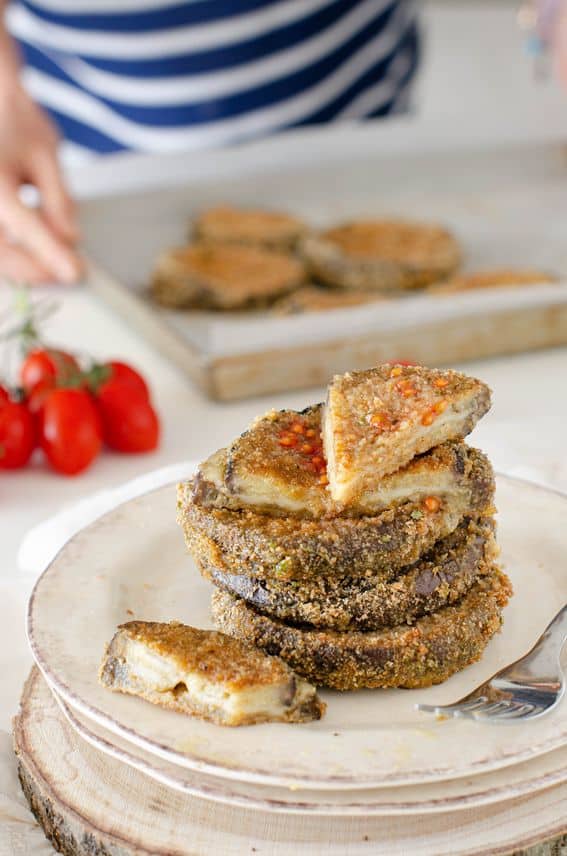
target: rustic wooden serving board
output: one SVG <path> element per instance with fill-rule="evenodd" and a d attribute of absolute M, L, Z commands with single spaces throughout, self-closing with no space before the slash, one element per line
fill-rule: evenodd
<path fill-rule="evenodd" d="M 420 152 L 419 131 L 415 132 L 415 152 L 376 151 L 360 154 L 343 132 L 340 151 L 318 158 L 316 149 L 295 164 L 286 159 L 285 142 L 272 148 L 272 165 L 259 171 L 246 147 L 218 154 L 219 164 L 230 157 L 233 176 L 216 180 L 208 173 L 168 188 L 90 200 L 82 204 L 82 224 L 88 252 L 95 263 L 90 278 L 91 287 L 182 368 L 211 397 L 222 401 L 327 383 L 332 373 L 364 367 L 386 360 L 407 359 L 430 364 L 444 364 L 567 344 L 567 220 L 564 216 L 564 201 L 567 190 L 567 160 L 562 144 L 520 145 L 491 149 Z M 200 210 L 220 202 L 280 208 L 300 214 L 316 227 L 360 216 L 393 216 L 443 222 L 455 231 L 465 250 L 465 268 L 527 267 L 553 271 L 564 277 L 564 283 L 443 296 L 425 295 L 343 309 L 280 318 L 267 312 L 233 314 L 165 311 L 152 303 L 147 287 L 155 257 L 165 247 L 186 242 L 190 220 Z"/>
<path fill-rule="evenodd" d="M 562 856 L 567 846 L 567 784 L 531 796 L 486 808 L 440 815 L 399 818 L 320 818 L 274 815 L 211 804 L 173 791 L 89 747 L 69 726 L 40 674 L 35 668 L 26 682 L 13 732 L 21 785 L 33 812 L 56 850 L 68 856 L 142 856 L 146 854 L 176 856 L 261 854 L 265 856 L 286 856 L 291 852 L 307 856 L 324 853 L 333 856 L 466 856 L 477 854 L 528 856 Z"/>

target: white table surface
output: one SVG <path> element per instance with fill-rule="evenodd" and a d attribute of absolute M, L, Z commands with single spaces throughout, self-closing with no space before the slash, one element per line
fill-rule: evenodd
<path fill-rule="evenodd" d="M 211 403 L 189 385 L 185 378 L 84 289 L 57 290 L 62 307 L 48 325 L 49 337 L 60 346 L 85 351 L 105 359 L 113 355 L 139 366 L 151 382 L 164 427 L 161 449 L 153 455 L 128 457 L 105 453 L 88 473 L 70 480 L 49 473 L 41 463 L 17 474 L 0 473 L 2 559 L 0 569 L 0 729 L 9 729 L 11 717 L 16 711 L 22 683 L 31 662 L 25 643 L 24 616 L 27 588 L 19 578 L 15 559 L 20 540 L 29 528 L 72 501 L 162 465 L 189 458 L 201 458 L 229 440 L 256 415 L 272 406 L 300 407 L 321 397 L 321 389 L 224 405 Z M 430 44 L 436 53 L 425 70 L 423 123 L 431 137 L 447 139 L 447 128 L 458 125 L 459 135 L 485 139 L 556 136 L 557 130 L 567 131 L 567 99 L 551 86 L 541 89 L 531 84 L 528 67 L 519 53 L 511 5 L 465 4 L 463 9 L 429 3 L 431 19 Z M 538 477 L 567 491 L 567 455 L 565 451 L 567 348 L 467 365 L 464 369 L 485 379 L 494 390 L 495 407 L 471 438 L 491 455 L 496 467 Z M 136 186 L 142 176 L 147 185 L 170 179 L 183 170 L 183 158 L 176 155 L 164 161 L 149 159 L 125 158 L 76 171 L 72 181 L 80 195 L 88 196 L 118 187 Z M 462 108 L 464 94 L 474 112 L 455 124 L 455 111 Z M 456 61 L 465 43 L 468 67 Z M 453 73 L 460 75 L 456 88 Z M 497 109 L 505 102 L 506 111 Z"/>

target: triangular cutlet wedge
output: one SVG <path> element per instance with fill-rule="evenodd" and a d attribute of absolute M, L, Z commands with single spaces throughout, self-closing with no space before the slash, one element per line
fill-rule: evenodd
<path fill-rule="evenodd" d="M 202 506 L 240 510 L 250 508 L 267 513 L 317 518 L 345 513 L 352 515 L 371 515 L 408 501 L 419 501 L 431 496 L 446 501 L 460 499 L 464 492 L 470 492 L 471 451 L 461 442 L 446 443 L 415 459 L 402 469 L 385 478 L 359 495 L 354 503 L 345 510 L 334 502 L 327 487 L 327 473 L 321 438 L 321 404 L 300 412 L 288 410 L 270 412 L 259 419 L 227 449 L 218 451 L 201 465 L 193 484 L 193 499 Z"/>
<path fill-rule="evenodd" d="M 369 370 L 349 373 L 335 377 L 329 387 L 323 418 L 323 441 L 331 496 L 335 502 L 345 504 L 356 503 L 358 497 L 377 489 L 382 479 L 406 465 L 415 457 L 444 442 L 464 438 L 490 407 L 490 389 L 479 380 L 451 370 L 444 371 L 422 367 L 385 364 Z"/>
<path fill-rule="evenodd" d="M 168 623 L 132 621 L 119 627 L 107 649 L 99 671 L 99 679 L 102 685 L 112 690 L 138 696 L 150 702 L 184 714 L 199 716 L 216 724 L 234 726 L 270 721 L 303 722 L 320 718 L 326 707 L 318 698 L 314 687 L 294 674 L 290 667 L 277 657 L 269 656 L 248 643 L 239 641 L 222 633 L 194 628 L 177 622 Z"/>

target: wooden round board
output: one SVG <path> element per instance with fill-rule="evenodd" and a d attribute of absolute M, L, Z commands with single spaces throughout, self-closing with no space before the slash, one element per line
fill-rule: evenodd
<path fill-rule="evenodd" d="M 336 790 L 350 790 L 425 783 L 485 773 L 516 764 L 567 744 L 567 706 L 563 703 L 545 717 L 495 728 L 489 723 L 431 717 L 414 709 L 416 702 L 445 704 L 461 697 L 529 650 L 567 598 L 564 558 L 567 547 L 567 497 L 535 485 L 501 476 L 497 480 L 501 558 L 516 591 L 505 611 L 503 630 L 490 643 L 482 659 L 439 686 L 418 690 L 382 690 L 351 693 L 321 692 L 328 709 L 320 721 L 297 726 L 268 723 L 234 732 L 195 718 L 185 717 L 130 696 L 110 692 L 96 681 L 101 657 L 118 624 L 133 618 L 165 621 L 176 619 L 197 627 L 209 627 L 211 585 L 203 580 L 186 551 L 175 518 L 175 490 L 170 485 L 120 505 L 72 538 L 38 581 L 29 605 L 28 634 L 34 657 L 49 683 L 70 706 L 108 731 L 167 761 L 194 772 L 263 785 Z"/>
<path fill-rule="evenodd" d="M 57 850 L 68 856 L 198 856 L 215 852 L 228 856 L 254 853 L 284 856 L 292 851 L 311 856 L 324 852 L 330 856 L 408 856 L 467 856 L 513 854 L 517 856 L 560 856 L 567 841 L 567 785 L 562 785 L 530 797 L 476 810 L 430 816 L 400 818 L 318 818 L 260 814 L 242 809 L 211 805 L 205 801 L 172 791 L 97 751 L 79 739 L 64 718 L 35 668 L 27 681 L 15 725 L 15 746 L 23 790 L 37 819 Z"/>

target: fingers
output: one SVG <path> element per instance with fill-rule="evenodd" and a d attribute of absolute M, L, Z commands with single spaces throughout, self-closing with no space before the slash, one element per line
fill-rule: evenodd
<path fill-rule="evenodd" d="M 81 264 L 77 255 L 49 227 L 38 212 L 29 208 L 23 204 L 18 195 L 18 188 L 10 178 L 0 174 L 0 222 L 7 234 L 26 250 L 49 275 L 49 278 L 66 283 L 76 282 L 81 273 Z"/>
<path fill-rule="evenodd" d="M 0 279 L 12 280 L 18 283 L 24 283 L 34 285 L 47 282 L 51 279 L 50 273 L 35 260 L 22 248 L 11 244 L 0 236 Z"/>
<path fill-rule="evenodd" d="M 65 187 L 55 150 L 41 148 L 34 154 L 31 165 L 31 179 L 40 192 L 42 209 L 45 219 L 54 232 L 66 242 L 75 243 L 79 236 L 74 204 Z"/>

